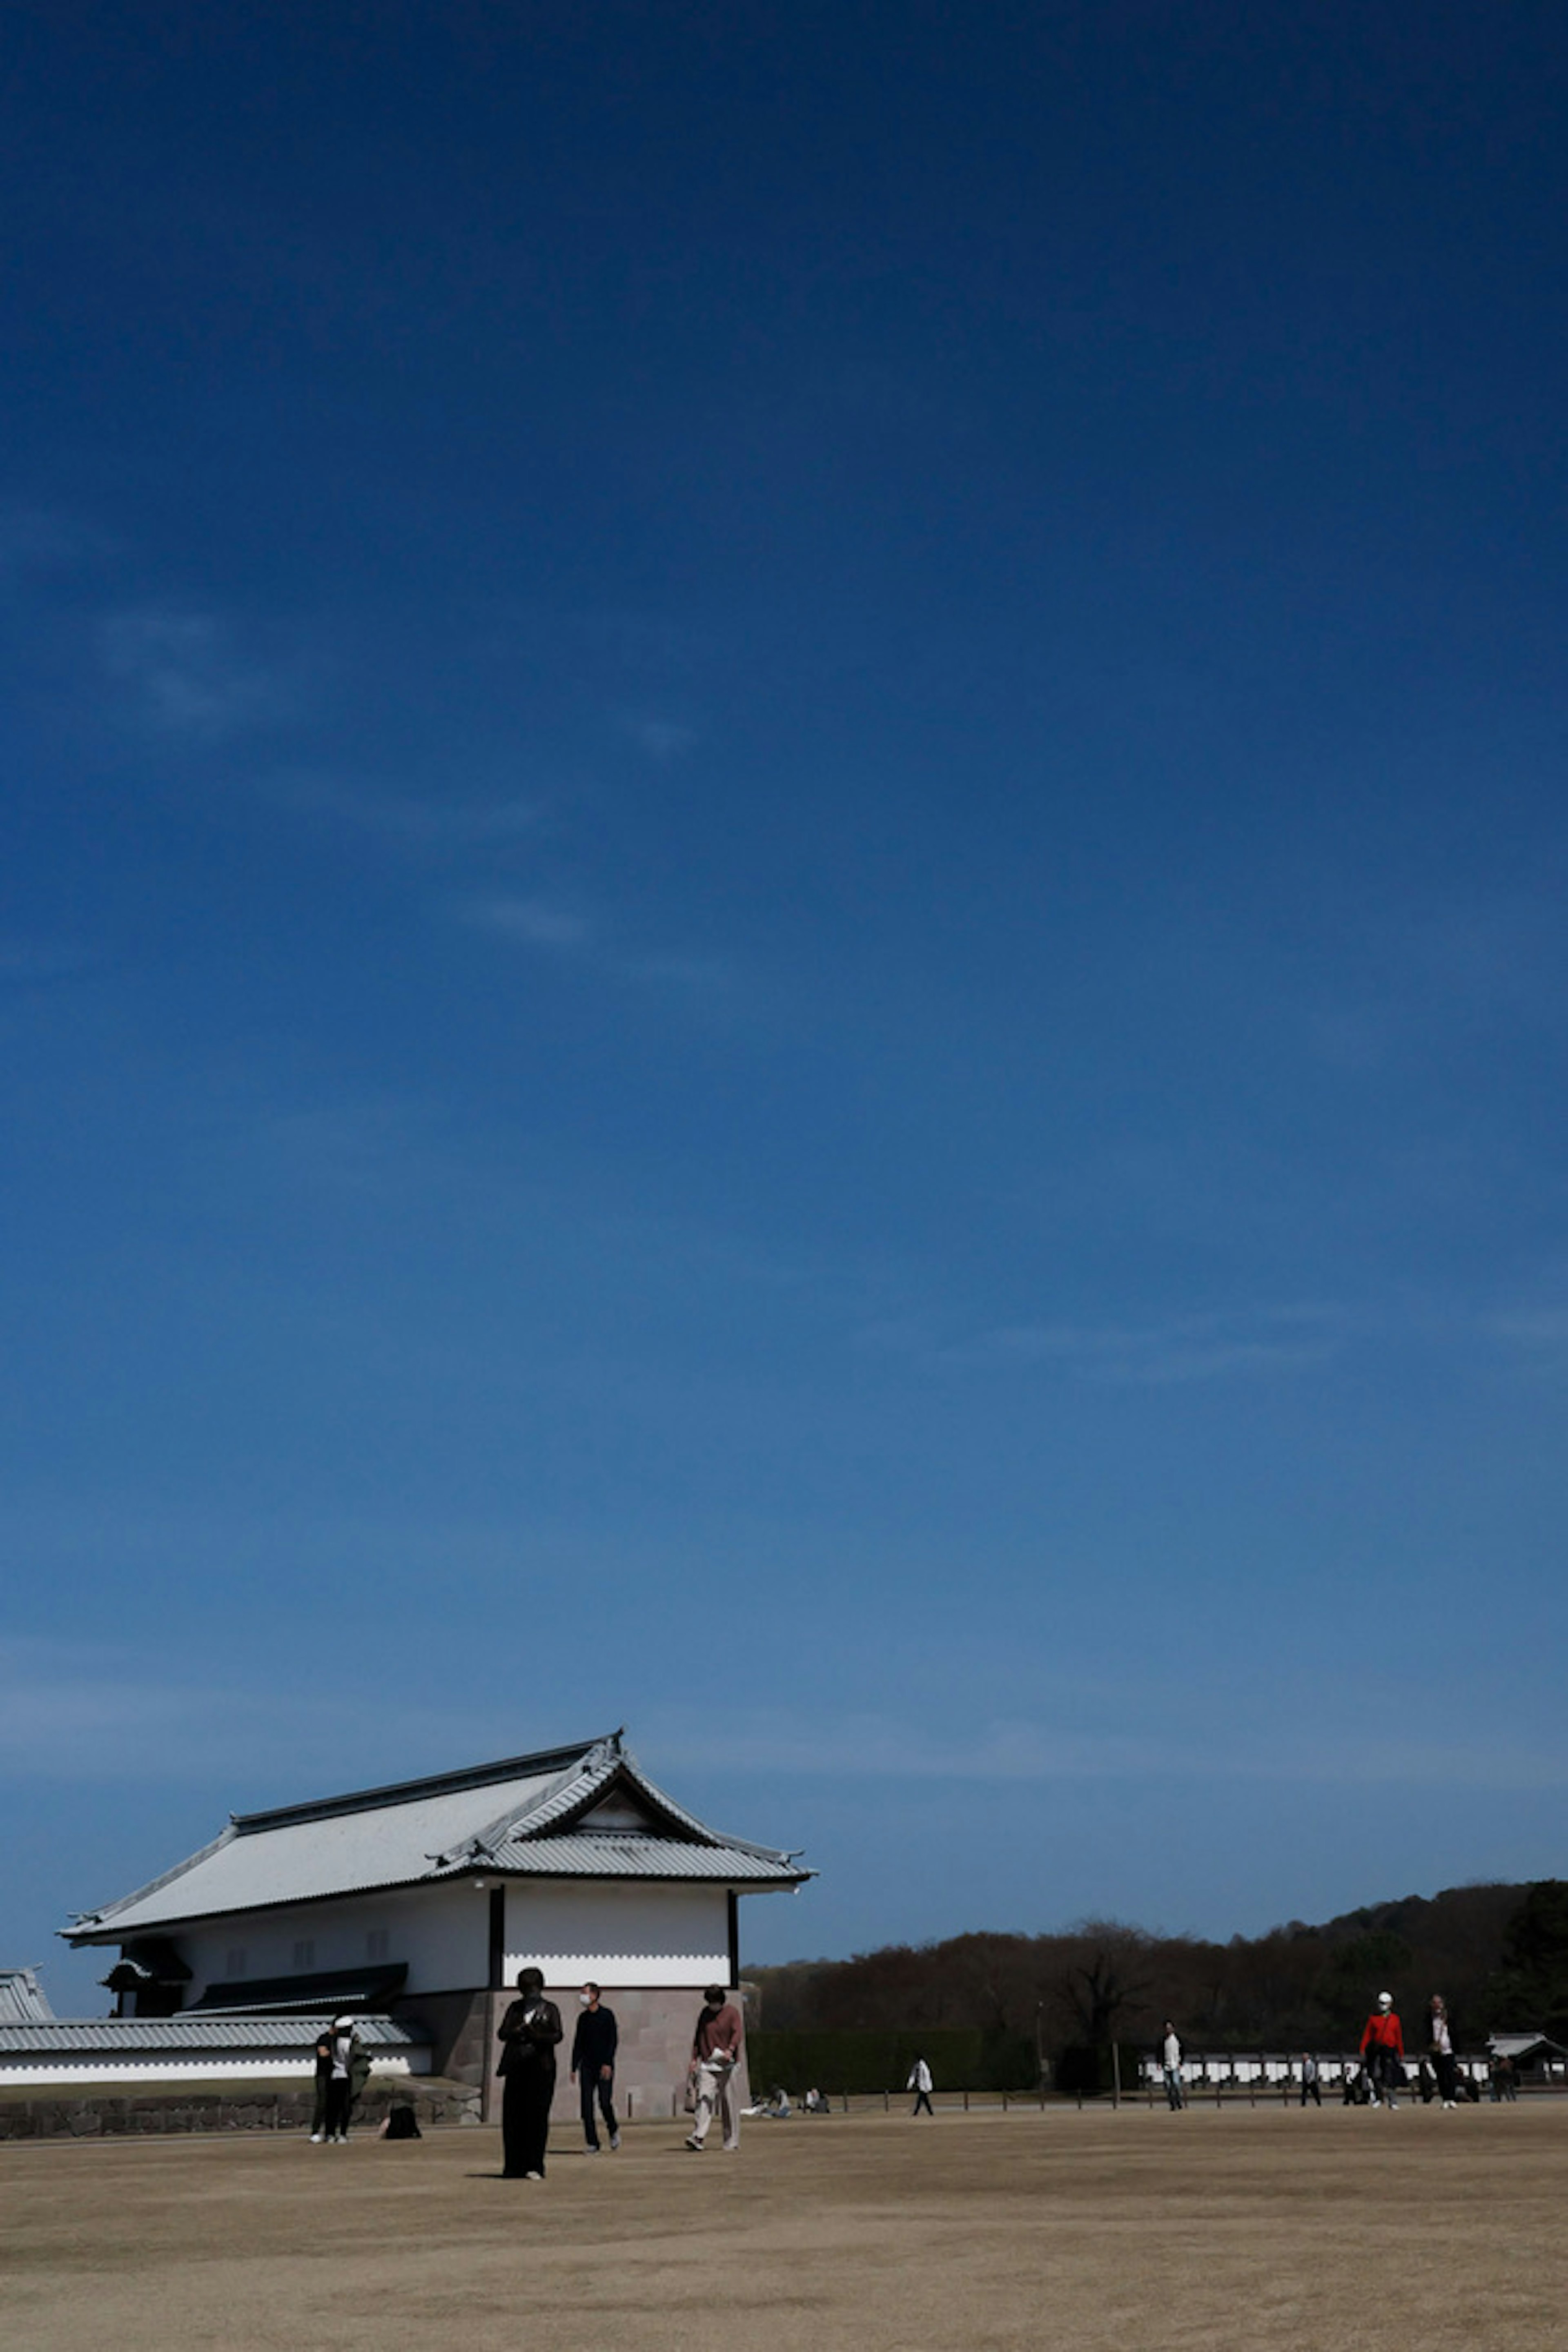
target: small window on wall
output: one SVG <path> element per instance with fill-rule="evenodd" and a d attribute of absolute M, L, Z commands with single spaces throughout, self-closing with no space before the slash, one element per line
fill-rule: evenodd
<path fill-rule="evenodd" d="M 308 1970 L 315 1966 L 315 1944 L 313 1938 L 296 1939 L 292 1948 L 292 1967 L 297 1970 Z"/>
<path fill-rule="evenodd" d="M 227 1979 L 232 1980 L 243 1979 L 247 1973 L 247 1955 L 246 1948 L 230 1948 L 226 1954 L 225 1973 Z"/>
<path fill-rule="evenodd" d="M 373 1962 L 385 1961 L 389 1955 L 389 1931 L 384 1928 L 368 1931 L 366 1938 L 367 1958 Z"/>

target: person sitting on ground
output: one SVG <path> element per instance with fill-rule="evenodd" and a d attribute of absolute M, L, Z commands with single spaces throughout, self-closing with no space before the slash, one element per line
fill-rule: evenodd
<path fill-rule="evenodd" d="M 422 2136 L 413 2105 L 406 2101 L 398 2101 L 391 2106 L 378 2131 L 377 2137 L 388 2140 L 419 2139 Z"/>

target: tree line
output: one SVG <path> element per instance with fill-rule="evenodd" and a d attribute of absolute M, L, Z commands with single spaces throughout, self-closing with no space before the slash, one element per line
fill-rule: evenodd
<path fill-rule="evenodd" d="M 1481 1885 L 1365 1906 L 1318 1926 L 1297 1921 L 1224 1943 L 1156 1933 L 1115 1920 L 1087 1919 L 1060 1933 L 1036 1935 L 977 1931 L 921 1946 L 889 1946 L 842 1960 L 805 1961 L 752 1970 L 757 2023 L 768 2034 L 966 2032 L 1016 2051 L 1026 2044 L 1060 2073 L 1093 2067 L 1112 2044 L 1152 2046 L 1169 2016 L 1190 2048 L 1212 2051 L 1353 2047 L 1378 1990 L 1394 1990 L 1414 2046 L 1430 1994 L 1444 1993 L 1461 2048 L 1478 2048 L 1491 2030 L 1540 2030 L 1568 2042 L 1568 1880 Z"/>

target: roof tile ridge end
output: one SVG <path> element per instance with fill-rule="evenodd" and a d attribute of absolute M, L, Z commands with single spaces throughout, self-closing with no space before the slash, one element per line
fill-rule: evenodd
<path fill-rule="evenodd" d="M 598 1738 L 579 1753 L 538 1792 L 521 1804 L 511 1805 L 455 1847 L 430 1857 L 433 1875 L 450 1870 L 471 1867 L 501 1844 L 528 1832 L 528 1824 L 542 1815 L 580 1781 L 608 1774 L 619 1761 L 620 1731 Z"/>
<path fill-rule="evenodd" d="M 707 1843 L 786 1864 L 795 1862 L 803 1850 L 774 1849 L 712 1828 L 676 1802 L 646 1772 L 629 1750 L 623 1750 L 622 1760 L 639 1782 L 660 1805 L 695 1830 Z"/>
<path fill-rule="evenodd" d="M 55 1931 L 68 1940 L 76 1941 L 85 1934 L 93 1935 L 111 1926 L 115 1919 L 190 1872 L 236 1839 L 237 1833 L 235 1818 L 232 1814 L 222 1832 L 204 1847 L 131 1893 L 97 1910 L 75 1916 L 74 1927 Z"/>

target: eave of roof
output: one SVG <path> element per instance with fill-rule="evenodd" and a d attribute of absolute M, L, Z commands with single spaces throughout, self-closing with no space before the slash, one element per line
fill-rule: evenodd
<path fill-rule="evenodd" d="M 202 1921 L 440 1884 L 477 1872 L 531 1879 L 599 1877 L 732 1884 L 739 1892 L 800 1885 L 813 1875 L 790 1853 L 725 1836 L 682 1809 L 644 1774 L 617 1732 L 582 1748 L 552 1749 L 416 1781 L 237 1818 L 211 1844 L 148 1885 L 61 1931 L 74 1946 L 139 1941 L 146 1931 L 164 1932 Z M 463 1809 L 451 1801 L 510 1780 L 514 1798 L 503 1811 L 445 1847 L 421 1854 L 424 1868 L 408 1868 L 418 1850 L 419 1811 L 400 1826 L 395 1819 L 402 1808 L 426 1808 L 432 1828 L 458 1828 Z M 593 1812 L 621 1795 L 641 1811 L 653 1828 L 594 1827 Z M 189 1909 L 174 1911 L 173 1889 L 191 1879 Z M 226 1858 L 206 1887 L 200 1886 L 202 1866 Z M 269 1868 L 262 1858 L 270 1836 L 281 1839 Z M 354 1854 L 353 1816 L 368 1821 Z"/>
<path fill-rule="evenodd" d="M 46 2022 L 0 2023 L 0 2057 L 27 2053 L 85 2053 L 130 2055 L 142 2052 L 285 2051 L 307 2053 L 320 2032 L 331 2025 L 331 2011 L 321 2013 L 236 2017 L 178 2017 L 167 2020 L 58 2020 Z M 425 2047 L 429 2036 L 405 2021 L 386 2016 L 359 2016 L 354 2028 L 368 2049 Z"/>
<path fill-rule="evenodd" d="M 416 1878 L 396 1879 L 294 1896 L 283 1904 L 274 1897 L 226 1906 L 221 1911 L 168 1915 L 159 1926 L 173 1934 L 216 1917 L 238 1918 L 247 1915 L 453 1885 L 476 1872 L 488 1879 L 578 1879 L 603 1875 L 626 1883 L 681 1880 L 711 1885 L 732 1885 L 738 1893 L 787 1890 L 807 1883 L 818 1874 L 780 1855 L 776 1866 L 740 1847 L 679 1849 L 679 1862 L 660 1853 L 649 1840 L 640 1852 L 611 1847 L 605 1842 L 563 1838 L 520 1847 L 504 1859 L 467 1860 Z M 122 1933 L 111 1921 L 96 1927 L 79 1927 L 61 1932 L 74 1948 L 115 1945 Z"/>

